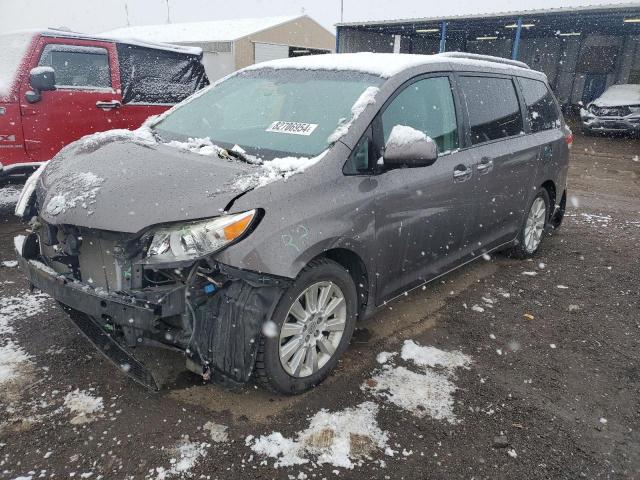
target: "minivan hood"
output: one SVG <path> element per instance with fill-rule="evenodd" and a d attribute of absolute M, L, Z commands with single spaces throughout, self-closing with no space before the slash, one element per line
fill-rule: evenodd
<path fill-rule="evenodd" d="M 236 160 L 219 158 L 215 155 L 205 156 L 158 144 L 148 145 L 130 141 L 113 141 L 100 145 L 95 149 L 78 146 L 64 149 L 45 169 L 38 185 L 37 195 L 41 218 L 52 224 L 66 224 L 112 231 L 134 233 L 155 224 L 201 219 L 220 215 L 231 201 L 246 190 L 239 185 L 239 180 L 259 167 Z"/>

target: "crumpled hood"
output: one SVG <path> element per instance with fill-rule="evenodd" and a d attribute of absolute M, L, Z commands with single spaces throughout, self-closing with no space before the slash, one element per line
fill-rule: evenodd
<path fill-rule="evenodd" d="M 37 195 L 41 218 L 52 224 L 67 224 L 104 230 L 133 233 L 155 224 L 205 218 L 219 215 L 232 199 L 245 191 L 241 181 L 259 167 L 233 159 L 221 159 L 215 155 L 205 156 L 158 144 L 150 145 L 123 139 L 115 140 L 97 145 L 84 145 L 80 143 L 64 150 L 46 167 L 38 185 Z"/>

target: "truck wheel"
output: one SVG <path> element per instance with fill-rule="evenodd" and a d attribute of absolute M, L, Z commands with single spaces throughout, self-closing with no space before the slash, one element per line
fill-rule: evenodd
<path fill-rule="evenodd" d="M 356 288 L 350 275 L 340 264 L 328 259 L 312 261 L 302 272 L 285 293 L 276 308 L 272 318 L 275 328 L 266 330 L 269 335 L 263 334 L 260 340 L 256 362 L 256 378 L 266 388 L 277 393 L 290 394 L 299 394 L 322 382 L 336 365 L 340 357 L 348 347 L 355 326 L 357 314 L 357 297 Z"/>
<path fill-rule="evenodd" d="M 528 210 L 512 251 L 512 255 L 518 258 L 531 258 L 537 251 L 542 241 L 549 215 L 549 208 L 550 202 L 548 193 L 545 189 L 541 189 L 532 201 Z"/>

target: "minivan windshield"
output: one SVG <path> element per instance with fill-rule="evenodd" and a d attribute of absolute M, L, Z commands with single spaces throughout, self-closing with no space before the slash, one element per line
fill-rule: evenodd
<path fill-rule="evenodd" d="M 339 71 L 266 69 L 244 71 L 212 87 L 207 91 L 181 106 L 156 125 L 154 130 L 164 140 L 185 140 L 189 138 L 208 138 L 214 143 L 223 146 L 239 146 L 248 153 L 264 158 L 283 155 L 313 156 L 322 152 L 329 144 L 328 138 L 339 125 L 352 119 L 351 108 L 367 88 L 381 84 L 383 79 L 377 76 L 349 71 Z"/>
<path fill-rule="evenodd" d="M 34 35 L 34 32 L 18 32 L 0 35 L 0 44 L 3 48 L 0 48 L 0 98 L 9 95 L 12 86 L 19 66 Z"/>

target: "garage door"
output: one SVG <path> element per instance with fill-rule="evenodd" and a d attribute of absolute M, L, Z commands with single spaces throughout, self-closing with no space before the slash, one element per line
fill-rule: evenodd
<path fill-rule="evenodd" d="M 289 46 L 285 45 L 281 45 L 264 43 L 255 43 L 255 63 L 258 63 L 266 61 L 289 57 Z"/>

